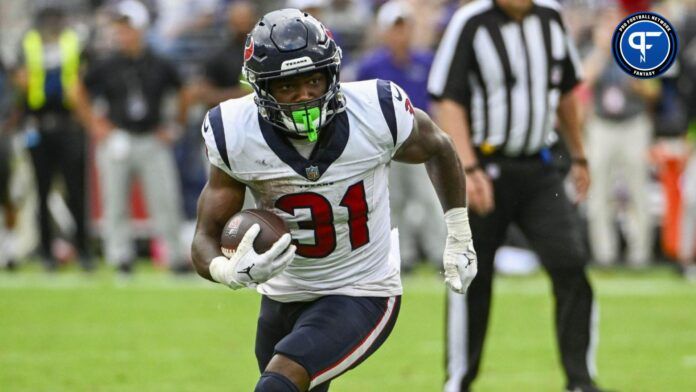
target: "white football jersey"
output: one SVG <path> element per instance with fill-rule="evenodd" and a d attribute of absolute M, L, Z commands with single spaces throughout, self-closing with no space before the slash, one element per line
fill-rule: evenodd
<path fill-rule="evenodd" d="M 259 208 L 273 211 L 287 222 L 297 248 L 296 257 L 282 273 L 257 287 L 258 292 L 280 302 L 307 301 L 326 295 L 373 296 L 380 297 L 398 295 L 402 292 L 399 270 L 398 240 L 391 233 L 388 181 L 389 164 L 395 152 L 411 133 L 414 119 L 413 107 L 403 90 L 391 82 L 381 80 L 341 83 L 347 109 L 334 117 L 331 124 L 321 131 L 316 147 L 308 158 L 303 157 L 282 133 L 260 118 L 252 95 L 226 101 L 207 112 L 202 129 L 210 162 L 238 181 L 244 183 L 252 193 Z"/>

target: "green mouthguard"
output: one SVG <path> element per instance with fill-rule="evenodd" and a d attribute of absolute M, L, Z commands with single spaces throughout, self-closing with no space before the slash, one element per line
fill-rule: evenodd
<path fill-rule="evenodd" d="M 295 123 L 304 125 L 304 129 L 308 130 L 307 135 L 308 139 L 312 142 L 316 141 L 318 137 L 317 130 L 315 126 L 315 122 L 320 116 L 320 111 L 318 107 L 313 107 L 308 109 L 298 110 L 292 112 L 292 116 Z"/>

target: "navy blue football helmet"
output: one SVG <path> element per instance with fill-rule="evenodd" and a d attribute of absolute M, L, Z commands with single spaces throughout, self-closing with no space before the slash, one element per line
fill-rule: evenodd
<path fill-rule="evenodd" d="M 342 54 L 331 34 L 321 23 L 309 14 L 296 9 L 283 9 L 268 13 L 262 17 L 247 37 L 244 54 L 244 76 L 256 92 L 255 100 L 262 118 L 280 129 L 316 140 L 318 131 L 332 120 L 333 116 L 345 109 L 345 101 L 340 91 L 339 76 Z M 285 104 L 280 103 L 269 93 L 269 81 L 318 70 L 326 72 L 328 83 L 327 92 L 319 98 L 301 103 Z"/>

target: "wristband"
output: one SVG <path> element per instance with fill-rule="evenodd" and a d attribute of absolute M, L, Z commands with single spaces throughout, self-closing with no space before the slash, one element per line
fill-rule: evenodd
<path fill-rule="evenodd" d="M 213 280 L 217 282 L 228 286 L 233 289 L 238 289 L 244 286 L 229 276 L 230 275 L 229 271 L 234 269 L 235 263 L 231 261 L 231 260 L 224 256 L 219 256 L 210 261 L 209 268 L 209 272 Z"/>
<path fill-rule="evenodd" d="M 476 171 L 481 169 L 481 167 L 479 163 L 474 163 L 474 164 L 467 166 L 464 167 L 464 170 L 465 174 L 471 174 Z"/>
<path fill-rule="evenodd" d="M 452 237 L 457 240 L 462 241 L 469 241 L 472 237 L 471 230 L 469 224 L 468 209 L 465 207 L 459 207 L 457 208 L 453 208 L 447 211 L 444 216 L 447 229 L 447 235 Z"/>
<path fill-rule="evenodd" d="M 582 157 L 577 157 L 571 159 L 572 164 L 583 166 L 588 166 L 588 162 L 586 158 Z"/>

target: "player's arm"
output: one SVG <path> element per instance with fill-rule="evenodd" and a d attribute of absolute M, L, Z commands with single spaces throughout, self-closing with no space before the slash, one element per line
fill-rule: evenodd
<path fill-rule="evenodd" d="M 395 154 L 393 159 L 404 163 L 425 163 L 428 174 L 440 200 L 443 210 L 447 211 L 457 207 L 466 207 L 466 182 L 464 173 L 451 138 L 435 124 L 424 111 L 416 108 L 413 128 L 409 137 L 400 147 Z"/>
<path fill-rule="evenodd" d="M 192 245 L 192 257 L 195 268 L 199 275 L 214 282 L 221 283 L 231 288 L 252 287 L 264 282 L 281 272 L 294 258 L 296 247 L 291 244 L 291 235 L 287 233 L 277 240 L 269 250 L 259 255 L 253 250 L 253 243 L 260 230 L 259 224 L 254 225 L 248 230 L 230 258 L 223 256 L 220 247 L 220 237 L 225 225 L 230 217 L 241 210 L 244 202 L 245 186 L 212 164 L 210 177 L 200 196 L 198 204 L 198 221 Z"/>
<path fill-rule="evenodd" d="M 210 276 L 209 266 L 211 261 L 222 254 L 220 247 L 220 237 L 225 224 L 230 217 L 242 209 L 245 193 L 245 185 L 237 181 L 215 166 L 210 164 L 210 176 L 198 200 L 197 215 L 197 224 L 191 250 L 193 263 L 199 275 L 211 281 L 216 281 Z"/>
<path fill-rule="evenodd" d="M 495 207 L 493 188 L 492 182 L 479 163 L 472 142 L 467 111 L 465 106 L 452 99 L 445 98 L 438 101 L 434 105 L 437 123 L 451 136 L 456 148 L 465 171 L 467 179 L 467 197 L 468 205 L 476 212 L 483 215 L 490 213 Z"/>
<path fill-rule="evenodd" d="M 464 293 L 475 277 L 477 272 L 477 264 L 466 204 L 466 180 L 454 144 L 449 136 L 434 123 L 425 112 L 417 109 L 411 134 L 396 152 L 393 159 L 408 163 L 425 163 L 428 174 L 437 193 L 444 211 L 447 228 L 447 236 L 443 260 L 446 285 L 456 292 Z"/>

